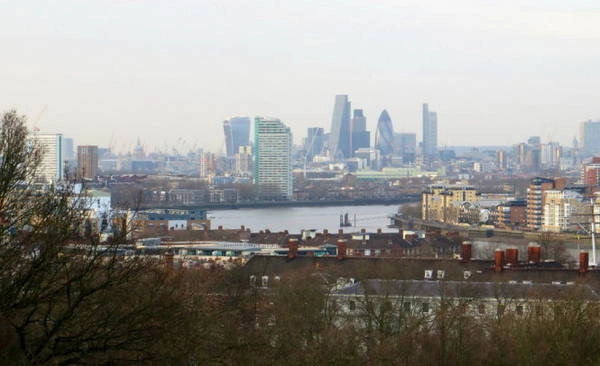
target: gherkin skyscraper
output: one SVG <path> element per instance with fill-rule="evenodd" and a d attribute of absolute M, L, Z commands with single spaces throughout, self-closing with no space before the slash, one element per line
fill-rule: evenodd
<path fill-rule="evenodd" d="M 375 148 L 380 150 L 381 155 L 389 155 L 393 153 L 394 134 L 393 129 L 392 121 L 387 111 L 388 110 L 383 110 L 380 115 L 377 126 L 375 140 Z"/>

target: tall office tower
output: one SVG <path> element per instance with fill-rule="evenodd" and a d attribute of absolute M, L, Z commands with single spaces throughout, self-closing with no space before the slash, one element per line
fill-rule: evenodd
<path fill-rule="evenodd" d="M 240 146 L 238 152 L 235 156 L 235 171 L 237 175 L 244 176 L 248 176 L 252 174 L 253 168 L 253 163 L 252 146 Z"/>
<path fill-rule="evenodd" d="M 600 121 L 593 121 L 589 120 L 581 123 L 580 126 L 580 135 L 581 151 L 584 156 L 589 156 L 600 153 Z"/>
<path fill-rule="evenodd" d="M 250 118 L 246 117 L 235 117 L 223 122 L 224 131 L 225 137 L 226 153 L 228 157 L 233 157 L 239 150 L 239 146 L 246 146 L 250 145 Z"/>
<path fill-rule="evenodd" d="M 72 138 L 64 138 L 63 136 L 62 153 L 62 157 L 64 161 L 70 161 L 75 159 L 74 144 L 74 142 Z"/>
<path fill-rule="evenodd" d="M 566 185 L 566 179 L 559 179 L 555 180 L 541 177 L 536 177 L 531 180 L 527 189 L 527 209 L 526 213 L 527 227 L 536 230 L 542 228 L 544 207 L 544 192 L 548 190 L 557 189 L 564 189 Z"/>
<path fill-rule="evenodd" d="M 33 138 L 37 140 L 44 153 L 40 165 L 36 174 L 36 180 L 47 183 L 55 183 L 63 179 L 64 175 L 64 160 L 62 155 L 63 149 L 63 138 L 62 134 L 35 134 Z"/>
<path fill-rule="evenodd" d="M 200 159 L 199 163 L 200 167 L 199 172 L 199 176 L 202 178 L 208 178 L 215 175 L 216 167 L 216 162 L 214 154 L 209 152 L 201 151 L 200 154 Z"/>
<path fill-rule="evenodd" d="M 254 132 L 255 136 L 254 140 L 255 158 L 254 171 L 255 169 L 254 179 L 259 189 L 259 197 L 264 200 L 287 200 L 291 199 L 293 194 L 291 153 L 292 147 L 292 135 L 290 129 L 277 119 L 257 117 L 255 119 Z"/>
<path fill-rule="evenodd" d="M 540 136 L 530 136 L 528 139 L 527 144 L 533 147 L 537 147 L 537 146 L 541 145 L 541 140 Z"/>
<path fill-rule="evenodd" d="M 319 127 L 313 127 L 307 129 L 307 136 L 304 142 L 304 148 L 306 152 L 306 161 L 312 161 L 313 156 L 321 154 L 324 146 L 325 138 L 324 129 Z"/>
<path fill-rule="evenodd" d="M 424 103 L 422 108 L 423 138 L 423 155 L 425 160 L 428 161 L 434 160 L 437 156 L 437 141 L 438 137 L 437 126 L 437 113 L 429 110 L 428 104 Z"/>
<path fill-rule="evenodd" d="M 395 133 L 394 136 L 394 150 L 396 154 L 402 158 L 403 163 L 414 163 L 416 159 L 416 149 L 417 151 L 416 134 L 414 133 Z"/>
<path fill-rule="evenodd" d="M 97 175 L 98 163 L 98 146 L 89 145 L 87 146 L 77 146 L 77 158 L 78 166 L 77 170 L 78 174 L 77 173 L 78 178 L 84 179 L 95 180 Z"/>
<path fill-rule="evenodd" d="M 392 122 L 390 117 L 387 111 L 383 110 L 380 115 L 378 121 L 375 138 L 375 148 L 379 150 L 382 156 L 387 156 L 393 154 L 394 144 L 394 135 Z"/>
<path fill-rule="evenodd" d="M 370 147 L 370 132 L 366 130 L 366 117 L 365 117 L 362 109 L 355 109 L 353 112 L 353 117 L 351 121 L 351 155 L 355 157 L 355 152 L 359 149 L 364 149 Z"/>
<path fill-rule="evenodd" d="M 502 150 L 497 150 L 496 153 L 496 165 L 497 169 L 502 170 L 506 170 L 507 168 L 507 163 L 506 152 Z"/>
<path fill-rule="evenodd" d="M 333 159 L 343 159 L 351 157 L 351 135 L 350 122 L 351 104 L 348 99 L 348 95 L 336 95 L 332 119 L 331 130 L 328 141 L 328 148 L 330 155 Z"/>
<path fill-rule="evenodd" d="M 541 167 L 544 169 L 556 169 L 560 168 L 561 148 L 558 142 L 550 142 L 545 144 L 541 144 Z"/>

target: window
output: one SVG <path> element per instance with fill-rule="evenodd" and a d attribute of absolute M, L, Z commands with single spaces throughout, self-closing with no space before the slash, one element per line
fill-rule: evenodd
<path fill-rule="evenodd" d="M 421 307 L 421 311 L 424 313 L 428 313 L 429 311 L 429 303 L 425 302 L 423 302 Z"/>
<path fill-rule="evenodd" d="M 485 304 L 482 303 L 478 305 L 478 313 L 482 315 L 485 314 L 486 310 L 486 308 Z"/>
<path fill-rule="evenodd" d="M 349 303 L 349 310 L 354 311 L 356 308 L 356 303 L 352 300 L 350 300 Z"/>

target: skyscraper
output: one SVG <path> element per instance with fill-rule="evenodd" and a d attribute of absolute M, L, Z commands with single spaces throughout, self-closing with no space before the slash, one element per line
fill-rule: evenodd
<path fill-rule="evenodd" d="M 353 112 L 353 117 L 351 121 L 351 156 L 355 156 L 355 152 L 359 149 L 366 149 L 370 147 L 370 132 L 366 130 L 366 117 L 365 117 L 362 109 L 355 109 Z"/>
<path fill-rule="evenodd" d="M 383 110 L 380 115 L 378 121 L 375 139 L 375 148 L 380 150 L 381 155 L 384 156 L 390 155 L 393 153 L 394 139 L 394 135 L 392 121 L 387 111 Z"/>
<path fill-rule="evenodd" d="M 344 159 L 351 156 L 351 136 L 350 121 L 351 105 L 348 99 L 348 95 L 336 95 L 332 119 L 331 130 L 328 142 L 328 149 L 331 156 L 335 159 Z"/>
<path fill-rule="evenodd" d="M 402 158 L 403 163 L 414 163 L 416 158 L 416 133 L 394 133 L 395 141 L 394 145 L 396 153 Z"/>
<path fill-rule="evenodd" d="M 63 142 L 63 138 L 62 134 L 35 134 L 33 139 L 37 140 L 40 146 L 43 150 L 43 156 L 40 165 L 36 174 L 36 179 L 46 183 L 55 183 L 63 179 L 64 175 L 64 160 L 62 154 L 63 150 L 62 146 Z"/>
<path fill-rule="evenodd" d="M 437 128 L 437 113 L 429 110 L 428 104 L 424 102 L 422 111 L 423 135 L 423 155 L 426 161 L 430 161 L 435 159 L 437 155 L 437 141 L 438 137 Z"/>
<path fill-rule="evenodd" d="M 600 121 L 593 121 L 589 120 L 581 123 L 580 126 L 580 143 L 582 144 L 581 149 L 584 155 L 588 156 L 600 153 Z"/>
<path fill-rule="evenodd" d="M 77 149 L 78 173 L 78 177 L 82 179 L 88 179 L 93 180 L 97 177 L 98 161 L 98 146 L 87 145 L 89 146 L 78 146 Z"/>
<path fill-rule="evenodd" d="M 324 134 L 324 129 L 319 127 L 313 127 L 307 129 L 307 136 L 304 142 L 304 148 L 306 152 L 306 157 L 307 161 L 311 161 L 314 156 L 321 154 L 324 146 L 325 137 Z"/>
<path fill-rule="evenodd" d="M 278 119 L 257 117 L 254 124 L 255 171 L 254 178 L 259 190 L 259 197 L 264 200 L 287 200 L 291 199 L 293 194 L 291 161 L 292 139 L 291 130 Z"/>
<path fill-rule="evenodd" d="M 226 153 L 228 157 L 232 157 L 239 152 L 239 146 L 246 146 L 250 145 L 250 118 L 246 117 L 235 117 L 223 122 L 224 131 L 225 137 Z"/>

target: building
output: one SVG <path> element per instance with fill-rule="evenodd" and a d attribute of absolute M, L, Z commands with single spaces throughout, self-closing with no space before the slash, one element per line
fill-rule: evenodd
<path fill-rule="evenodd" d="M 549 142 L 541 145 L 541 165 L 542 169 L 560 169 L 561 148 L 558 142 Z"/>
<path fill-rule="evenodd" d="M 65 161 L 70 161 L 75 160 L 74 145 L 74 140 L 71 138 L 64 138 L 63 136 L 62 153 L 64 162 Z"/>
<path fill-rule="evenodd" d="M 199 172 L 199 176 L 202 178 L 208 178 L 215 175 L 216 171 L 216 160 L 214 154 L 209 152 L 202 151 L 200 154 L 200 159 L 199 163 L 200 167 Z"/>
<path fill-rule="evenodd" d="M 584 165 L 583 170 L 583 182 L 585 186 L 592 187 L 598 187 L 600 184 L 600 157 L 593 157 L 591 162 Z"/>
<path fill-rule="evenodd" d="M 77 159 L 78 163 L 77 174 L 78 178 L 82 179 L 91 180 L 95 180 L 97 176 L 98 166 L 98 147 L 93 145 L 86 145 L 82 146 L 77 146 Z"/>
<path fill-rule="evenodd" d="M 517 228 L 526 226 L 526 222 L 527 202 L 524 200 L 512 200 L 498 205 L 497 210 L 497 220 L 496 225 L 500 227 L 511 228 Z"/>
<path fill-rule="evenodd" d="M 304 148 L 306 152 L 306 160 L 311 162 L 313 157 L 322 153 L 324 146 L 325 138 L 324 129 L 319 127 L 312 127 L 307 129 L 307 136 L 304 142 Z"/>
<path fill-rule="evenodd" d="M 588 156 L 592 155 L 596 153 L 600 153 L 600 121 L 594 121 L 591 120 L 580 123 L 580 136 L 581 150 L 584 156 Z"/>
<path fill-rule="evenodd" d="M 383 110 L 380 115 L 378 121 L 375 138 L 375 149 L 379 150 L 382 156 L 388 156 L 392 154 L 394 150 L 394 137 L 393 126 L 392 121 L 387 111 L 388 110 Z"/>
<path fill-rule="evenodd" d="M 579 230 L 578 224 L 588 221 L 581 216 L 589 216 L 591 213 L 591 205 L 583 200 L 583 194 L 572 190 L 550 189 L 543 192 L 544 199 L 542 229 L 543 231 L 554 232 L 575 231 Z"/>
<path fill-rule="evenodd" d="M 63 152 L 63 138 L 62 134 L 35 134 L 34 139 L 38 142 L 41 149 L 43 149 L 43 157 L 37 172 L 36 173 L 36 180 L 45 183 L 56 183 L 64 178 L 64 159 L 62 154 Z"/>
<path fill-rule="evenodd" d="M 339 159 L 343 159 L 351 157 L 352 153 L 351 140 L 350 115 L 351 111 L 351 104 L 348 99 L 348 95 L 336 95 L 333 113 L 332 117 L 331 130 L 328 141 L 328 150 L 330 155 L 334 160 Z"/>
<path fill-rule="evenodd" d="M 250 118 L 246 117 L 235 117 L 223 122 L 224 132 L 225 137 L 226 155 L 229 157 L 233 157 L 238 152 L 240 147 L 250 145 Z"/>
<path fill-rule="evenodd" d="M 540 177 L 536 177 L 531 180 L 527 190 L 527 227 L 532 230 L 537 230 L 542 229 L 545 199 L 544 192 L 548 190 L 557 189 L 563 189 L 566 185 L 566 179 L 556 179 L 558 180 Z"/>
<path fill-rule="evenodd" d="M 370 132 L 366 128 L 366 117 L 365 117 L 362 109 L 355 109 L 353 112 L 353 117 L 351 123 L 351 152 L 353 157 L 358 149 L 364 149 L 370 147 Z"/>
<path fill-rule="evenodd" d="M 423 156 L 426 161 L 436 160 L 437 155 L 438 125 L 437 124 L 437 113 L 429 110 L 428 104 L 424 103 L 422 107 L 423 141 Z"/>
<path fill-rule="evenodd" d="M 291 153 L 292 147 L 292 135 L 290 129 L 282 123 L 279 119 L 258 117 L 255 120 L 254 130 L 255 134 L 254 144 L 255 150 L 255 168 L 254 179 L 259 189 L 259 197 L 264 200 L 287 200 L 291 199 L 293 194 Z"/>
<path fill-rule="evenodd" d="M 467 185 L 453 185 L 435 184 L 430 186 L 422 194 L 422 219 L 454 224 L 463 222 L 466 217 L 463 215 L 476 206 L 475 204 L 478 200 L 478 196 L 475 188 Z"/>
<path fill-rule="evenodd" d="M 404 164 L 413 163 L 416 161 L 416 150 L 417 152 L 416 133 L 394 133 L 394 154 L 402 158 L 402 161 Z"/>
<path fill-rule="evenodd" d="M 253 163 L 252 146 L 240 146 L 238 152 L 235 156 L 235 171 L 237 175 L 242 176 L 248 176 L 252 174 L 253 168 Z"/>

